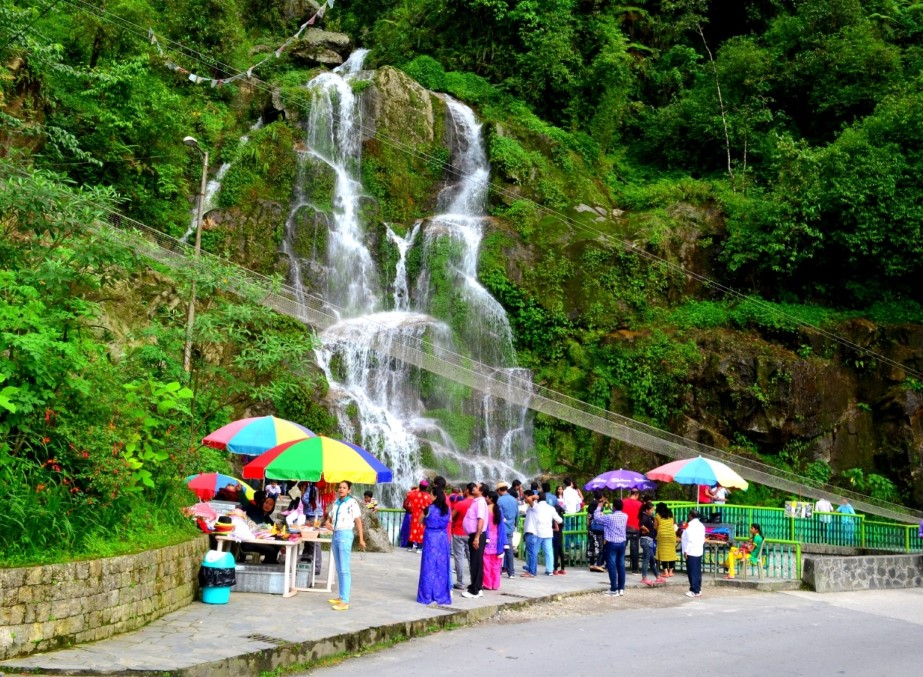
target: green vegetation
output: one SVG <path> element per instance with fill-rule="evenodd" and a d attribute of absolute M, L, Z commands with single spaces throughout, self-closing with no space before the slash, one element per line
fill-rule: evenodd
<path fill-rule="evenodd" d="M 284 406 L 302 420 L 318 421 L 318 431 L 331 428 L 316 415 L 314 401 L 296 398 L 311 382 L 292 372 L 290 366 L 308 358 L 314 342 L 297 323 L 271 315 L 268 311 L 224 298 L 215 289 L 220 279 L 198 278 L 199 302 L 195 330 L 194 369 L 191 380 L 181 371 L 184 317 L 169 300 L 168 278 L 85 226 L 103 221 L 113 199 L 109 190 L 76 188 L 49 172 L 21 173 L 10 161 L 0 161 L 0 210 L 3 232 L 0 247 L 0 315 L 2 394 L 0 401 L 0 479 L 7 488 L 8 500 L 0 522 L 0 564 L 6 565 L 113 554 L 170 543 L 193 535 L 177 508 L 194 501 L 181 479 L 193 472 L 230 469 L 225 454 L 197 446 L 200 437 L 226 422 L 238 402 L 263 403 L 264 407 Z M 177 293 L 185 299 L 190 291 L 181 281 Z"/>
<path fill-rule="evenodd" d="M 857 411 L 874 419 L 884 376 L 871 355 L 850 352 L 820 333 L 841 331 L 888 356 L 905 349 L 889 326 L 923 322 L 923 197 L 918 176 L 923 175 L 923 12 L 914 0 L 819 0 L 731 3 L 714 0 L 642 0 L 629 6 L 604 0 L 354 0 L 326 13 L 324 29 L 344 31 L 371 51 L 368 64 L 402 85 L 406 108 L 386 111 L 362 149 L 363 219 L 380 262 L 397 260 L 382 223 L 401 233 L 432 213 L 446 173 L 445 104 L 405 80 L 458 98 L 477 109 L 493 171 L 488 225 L 479 264 L 479 279 L 509 313 L 518 359 L 544 387 L 674 430 L 693 413 L 739 452 L 893 497 L 870 461 L 852 475 L 815 465 L 802 443 L 831 434 L 829 420 L 780 440 L 747 425 L 771 408 L 794 429 L 802 413 L 783 410 L 787 368 L 802 362 L 819 379 L 836 367 L 867 390 Z M 288 368 L 313 346 L 298 324 L 220 294 L 214 270 L 200 277 L 193 374 L 181 370 L 188 280 L 135 259 L 83 229 L 113 207 L 173 236 L 186 232 L 201 159 L 181 143 L 190 134 L 211 153 L 213 169 L 230 162 L 217 205 L 240 227 L 206 229 L 204 249 L 272 276 L 281 274 L 277 252 L 296 176 L 312 186 L 311 203 L 295 216 L 301 230 L 296 252 L 324 251 L 334 175 L 327 168 L 299 161 L 310 100 L 303 86 L 320 68 L 286 52 L 254 73 L 263 80 L 218 87 L 196 86 L 166 62 L 208 76 L 247 68 L 293 34 L 304 17 L 290 16 L 291 3 L 242 0 L 120 1 L 104 3 L 104 13 L 0 1 L 0 132 L 4 159 L 0 171 L 0 333 L 0 475 L 13 489 L 16 508 L 0 519 L 3 561 L 30 561 L 50 542 L 77 556 L 92 551 L 101 534 L 146 515 L 168 532 L 178 521 L 173 508 L 186 497 L 176 480 L 188 471 L 224 468 L 224 456 L 195 448 L 201 434 L 246 410 L 277 412 L 321 432 L 335 428 L 316 374 Z M 550 472 L 591 472 L 632 451 L 540 415 L 535 420 L 536 454 Z M 448 240 L 426 250 L 419 240 L 406 261 L 413 282 L 427 259 L 434 310 L 462 335 L 470 318 L 463 298 L 452 293 L 445 266 L 459 254 Z M 444 392 L 442 422 L 464 438 L 467 423 L 452 408 L 467 393 L 420 373 L 425 393 Z M 887 381 L 907 395 L 921 392 L 921 378 L 895 373 Z M 896 492 L 906 496 L 911 483 L 908 463 L 893 469 Z M 163 56 L 131 25 L 152 26 L 167 50 Z M 370 99 L 381 80 L 356 80 L 353 91 Z M 706 396 L 720 382 L 720 409 Z M 869 460 L 882 446 L 863 441 Z M 265 127 L 247 131 L 262 116 Z"/>

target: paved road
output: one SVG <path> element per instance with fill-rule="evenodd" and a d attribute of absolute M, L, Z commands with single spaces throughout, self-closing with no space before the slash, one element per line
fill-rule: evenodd
<path fill-rule="evenodd" d="M 918 647 L 923 629 L 923 589 L 819 594 L 798 592 L 768 594 L 739 591 L 707 591 L 701 599 L 687 600 L 673 590 L 635 592 L 637 596 L 611 599 L 600 596 L 574 598 L 522 612 L 501 613 L 500 618 L 471 627 L 414 640 L 380 652 L 348 660 L 335 667 L 306 672 L 314 677 L 362 673 L 377 677 L 431 675 L 445 670 L 462 673 L 530 670 L 541 675 L 611 674 L 623 660 L 635 675 L 772 675 L 877 675 L 918 674 L 921 653 Z"/>

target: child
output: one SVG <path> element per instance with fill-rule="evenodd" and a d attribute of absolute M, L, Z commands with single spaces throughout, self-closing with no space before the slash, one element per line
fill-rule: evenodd
<path fill-rule="evenodd" d="M 378 506 L 377 500 L 374 497 L 374 493 L 370 490 L 364 491 L 363 500 L 364 506 L 368 509 L 373 512 L 377 510 Z"/>
<path fill-rule="evenodd" d="M 760 524 L 754 523 L 750 527 L 751 539 L 741 544 L 740 547 L 731 547 L 727 561 L 728 573 L 725 578 L 732 579 L 736 577 L 735 565 L 737 560 L 741 560 L 748 559 L 750 564 L 758 566 L 760 563 L 757 557 L 763 537 Z"/>
<path fill-rule="evenodd" d="M 281 488 L 278 481 L 272 480 L 265 490 L 267 496 L 277 499 L 281 494 Z"/>
<path fill-rule="evenodd" d="M 564 560 L 563 535 L 563 521 L 564 511 L 563 504 L 559 504 L 555 509 L 562 518 L 562 522 L 553 522 L 553 533 L 552 542 L 554 557 L 554 575 L 566 575 Z"/>

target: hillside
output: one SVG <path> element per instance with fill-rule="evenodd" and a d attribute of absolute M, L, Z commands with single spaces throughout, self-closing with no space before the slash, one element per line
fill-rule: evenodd
<path fill-rule="evenodd" d="M 627 7 L 600 0 L 472 0 L 346 1 L 324 9 L 307 0 L 72 1 L 24 7 L 2 0 L 4 77 L 0 82 L 4 233 L 1 329 L 10 347 L 0 355 L 6 398 L 0 401 L 5 471 L 55 489 L 58 501 L 109 496 L 99 475 L 131 434 L 163 446 L 142 460 L 126 461 L 125 500 L 166 491 L 157 478 L 227 462 L 195 455 L 201 433 L 241 414 L 276 412 L 332 434 L 368 419 L 341 391 L 350 360 L 343 353 L 316 365 L 317 337 L 200 284 L 191 376 L 181 368 L 189 281 L 99 246 L 78 227 L 111 207 L 175 237 L 189 236 L 203 158 L 181 142 L 189 134 L 211 155 L 211 194 L 202 240 L 204 250 L 332 299 L 338 277 L 369 277 L 369 311 L 400 311 L 402 291 L 441 323 L 420 329 L 427 336 L 444 329 L 455 350 L 506 369 L 526 366 L 538 384 L 695 439 L 887 499 L 923 501 L 923 293 L 918 281 L 923 263 L 923 114 L 921 84 L 923 13 L 914 2 L 665 0 Z M 504 437 L 482 421 L 478 398 L 410 371 L 417 417 L 435 421 L 451 442 L 424 431 L 407 451 L 405 472 L 470 473 L 466 459 Z M 490 457 L 543 473 L 588 475 L 608 466 L 654 464 L 650 455 L 540 416 L 524 425 L 510 455 Z M 460 159 L 468 149 L 455 100 L 474 113 L 490 176 L 483 204 L 466 216 L 479 222 L 476 270 L 465 279 L 461 245 L 431 239 L 465 170 Z M 324 164 L 318 114 L 356 99 L 355 153 Z M 344 209 L 342 178 L 348 177 L 362 252 L 348 269 L 331 265 Z M 511 338 L 509 349 L 495 326 L 486 342 L 476 336 L 489 323 L 457 281 L 475 280 L 505 311 Z M 319 98 L 320 85 L 360 47 L 370 51 L 328 100 Z M 171 401 L 189 425 L 175 426 L 159 404 L 173 385 L 190 396 Z M 143 407 L 119 414 L 126 386 L 145 390 Z M 147 429 L 140 409 L 157 413 L 155 429 Z M 190 454 L 176 469 L 167 448 Z"/>

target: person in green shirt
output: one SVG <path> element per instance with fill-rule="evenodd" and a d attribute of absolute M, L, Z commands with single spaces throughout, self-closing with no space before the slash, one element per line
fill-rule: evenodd
<path fill-rule="evenodd" d="M 732 579 L 735 578 L 735 565 L 738 559 L 742 561 L 747 557 L 750 564 L 760 566 L 759 555 L 763 538 L 760 524 L 752 523 L 750 529 L 751 538 L 737 547 L 731 547 L 727 561 L 728 573 L 726 578 Z"/>

